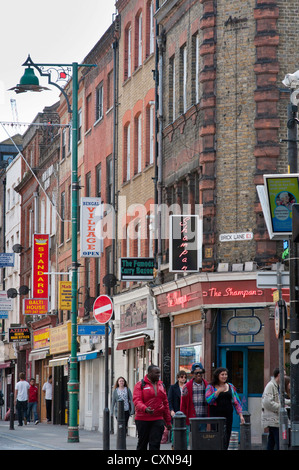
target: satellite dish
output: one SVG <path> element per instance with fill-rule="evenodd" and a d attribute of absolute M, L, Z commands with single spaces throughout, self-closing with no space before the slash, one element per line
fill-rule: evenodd
<path fill-rule="evenodd" d="M 12 248 L 13 252 L 17 253 L 21 253 L 23 249 L 22 245 L 18 244 L 14 244 Z"/>
<path fill-rule="evenodd" d="M 114 287 L 116 285 L 117 281 L 117 279 L 115 275 L 113 274 L 108 274 L 104 276 L 103 280 L 103 284 L 107 287 Z"/>
<path fill-rule="evenodd" d="M 10 298 L 16 298 L 18 294 L 17 295 L 17 290 L 15 288 L 11 288 L 7 290 L 7 297 Z"/>
<path fill-rule="evenodd" d="M 19 290 L 19 294 L 22 295 L 27 295 L 29 291 L 29 287 L 25 285 L 21 286 L 20 286 Z"/>

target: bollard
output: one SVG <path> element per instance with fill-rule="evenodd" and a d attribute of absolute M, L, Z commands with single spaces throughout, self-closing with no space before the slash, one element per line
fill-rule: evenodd
<path fill-rule="evenodd" d="M 173 444 L 174 450 L 187 450 L 187 437 L 186 416 L 181 411 L 177 411 L 173 417 Z"/>
<path fill-rule="evenodd" d="M 251 450 L 251 430 L 250 413 L 247 411 L 243 411 L 243 415 L 245 422 L 244 424 L 240 425 L 240 450 Z"/>
<path fill-rule="evenodd" d="M 124 405 L 124 401 L 120 399 L 119 399 L 117 403 L 117 441 L 116 446 L 117 444 L 117 450 L 126 450 L 126 427 L 125 418 Z"/>
<path fill-rule="evenodd" d="M 14 394 L 13 391 L 10 395 L 10 430 L 14 430 Z"/>

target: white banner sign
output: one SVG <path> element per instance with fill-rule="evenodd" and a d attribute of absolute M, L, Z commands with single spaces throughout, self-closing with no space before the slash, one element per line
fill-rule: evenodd
<path fill-rule="evenodd" d="M 81 197 L 81 231 L 80 242 L 81 240 L 80 253 L 81 257 L 99 257 L 102 251 L 102 239 L 96 237 L 100 230 L 96 230 L 97 225 L 102 217 L 102 211 L 101 198 L 91 197 Z"/>

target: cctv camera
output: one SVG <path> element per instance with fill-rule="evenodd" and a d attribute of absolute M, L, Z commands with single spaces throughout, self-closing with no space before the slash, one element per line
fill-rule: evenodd
<path fill-rule="evenodd" d="M 298 86 L 299 84 L 299 71 L 298 69 L 295 73 L 291 74 L 287 74 L 282 82 L 285 86 L 292 88 Z"/>

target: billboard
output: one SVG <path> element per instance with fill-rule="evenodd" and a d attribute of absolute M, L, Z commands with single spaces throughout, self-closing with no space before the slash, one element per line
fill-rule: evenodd
<path fill-rule="evenodd" d="M 299 203 L 299 174 L 273 174 L 269 175 L 264 175 L 264 185 L 265 197 L 263 210 L 265 214 L 264 208 L 269 211 L 265 218 L 267 219 L 267 228 L 271 239 L 282 239 L 291 235 L 292 233 L 292 206 Z"/>

